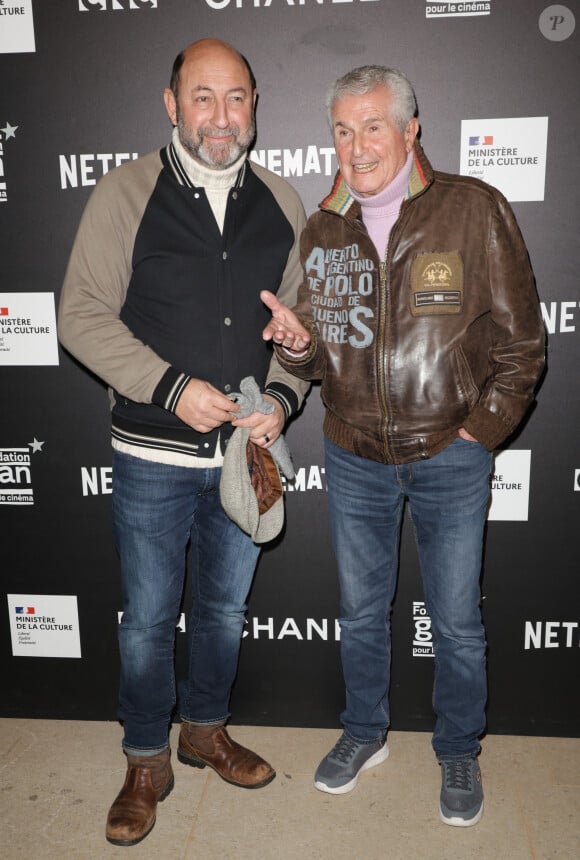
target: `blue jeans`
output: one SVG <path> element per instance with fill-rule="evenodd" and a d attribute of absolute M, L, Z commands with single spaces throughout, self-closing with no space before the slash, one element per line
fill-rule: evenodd
<path fill-rule="evenodd" d="M 486 644 L 480 609 L 480 583 L 484 529 L 490 490 L 491 455 L 480 444 L 457 438 L 435 457 L 405 465 L 385 465 L 354 455 L 325 439 L 326 465 L 331 533 L 338 569 L 341 600 L 341 655 L 346 688 L 346 708 L 340 718 L 348 734 L 359 741 L 370 741 L 382 736 L 390 725 L 389 696 L 391 651 L 391 607 L 396 588 L 401 524 L 405 497 L 409 502 L 422 573 L 425 601 L 431 618 L 435 661 L 433 700 L 436 721 L 432 744 L 439 760 L 471 756 L 479 751 L 479 739 L 485 727 L 486 684 Z"/>
<path fill-rule="evenodd" d="M 192 607 L 188 625 L 189 675 L 180 688 L 181 717 L 188 721 L 205 724 L 224 722 L 229 715 L 229 699 L 237 667 L 247 599 L 260 549 L 227 517 L 220 504 L 219 487 L 221 468 L 193 469 L 155 463 L 113 451 L 113 530 L 120 558 L 123 596 L 123 617 L 118 629 L 121 664 L 119 715 L 124 724 L 123 749 L 136 755 L 153 754 L 167 746 L 170 723 L 176 700 L 174 656 L 176 630 L 186 575 L 186 548 L 190 541 Z"/>

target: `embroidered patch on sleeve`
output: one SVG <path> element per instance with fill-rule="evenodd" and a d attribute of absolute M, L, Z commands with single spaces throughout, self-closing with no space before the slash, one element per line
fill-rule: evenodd
<path fill-rule="evenodd" d="M 434 314 L 447 314 L 460 313 L 463 305 L 463 262 L 459 252 L 439 252 L 421 254 L 414 259 L 411 272 L 411 312 L 414 316 Z"/>

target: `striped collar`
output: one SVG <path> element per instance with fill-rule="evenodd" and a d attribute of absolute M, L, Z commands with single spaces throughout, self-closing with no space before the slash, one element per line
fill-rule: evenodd
<path fill-rule="evenodd" d="M 336 175 L 332 190 L 328 196 L 320 204 L 320 209 L 344 216 L 348 214 L 352 207 L 356 206 L 356 212 L 360 212 L 360 206 L 350 192 L 339 170 Z M 410 199 L 420 193 L 431 183 L 432 171 L 420 145 L 416 143 L 414 151 L 414 157 L 405 199 Z"/>

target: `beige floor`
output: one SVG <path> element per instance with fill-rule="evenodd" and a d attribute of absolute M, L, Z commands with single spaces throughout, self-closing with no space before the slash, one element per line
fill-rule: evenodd
<path fill-rule="evenodd" d="M 337 737 L 335 730 L 232 727 L 230 732 L 239 741 L 258 750 L 277 767 L 277 779 L 263 790 L 249 791 L 228 786 L 209 769 L 197 770 L 175 762 L 176 784 L 172 794 L 159 806 L 157 825 L 145 841 L 131 848 L 112 847 L 104 838 L 105 813 L 123 781 L 124 759 L 119 751 L 120 729 L 116 723 L 2 719 L 0 723 L 0 858 L 95 860 L 99 858 L 183 858 L 189 860 L 350 860 L 547 860 L 580 859 L 580 739 L 561 739 L 488 736 L 481 759 L 487 808 L 480 824 L 472 828 L 452 828 L 438 822 L 439 770 L 431 753 L 429 734 L 391 732 L 389 760 L 363 775 L 354 793 L 337 798 L 316 791 L 312 784 L 313 769 Z M 177 740 L 176 727 L 171 738 L 174 748 Z"/>

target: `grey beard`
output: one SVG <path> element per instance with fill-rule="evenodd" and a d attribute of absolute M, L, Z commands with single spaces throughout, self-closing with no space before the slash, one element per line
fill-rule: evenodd
<path fill-rule="evenodd" d="M 255 125 L 253 119 L 247 132 L 241 135 L 238 127 L 232 127 L 225 136 L 232 134 L 236 136 L 234 141 L 225 148 L 219 148 L 206 144 L 203 137 L 203 129 L 194 137 L 190 126 L 184 123 L 182 117 L 178 117 L 178 132 L 180 141 L 186 150 L 195 160 L 212 169 L 225 169 L 237 161 L 249 148 L 254 138 L 255 132 Z"/>

